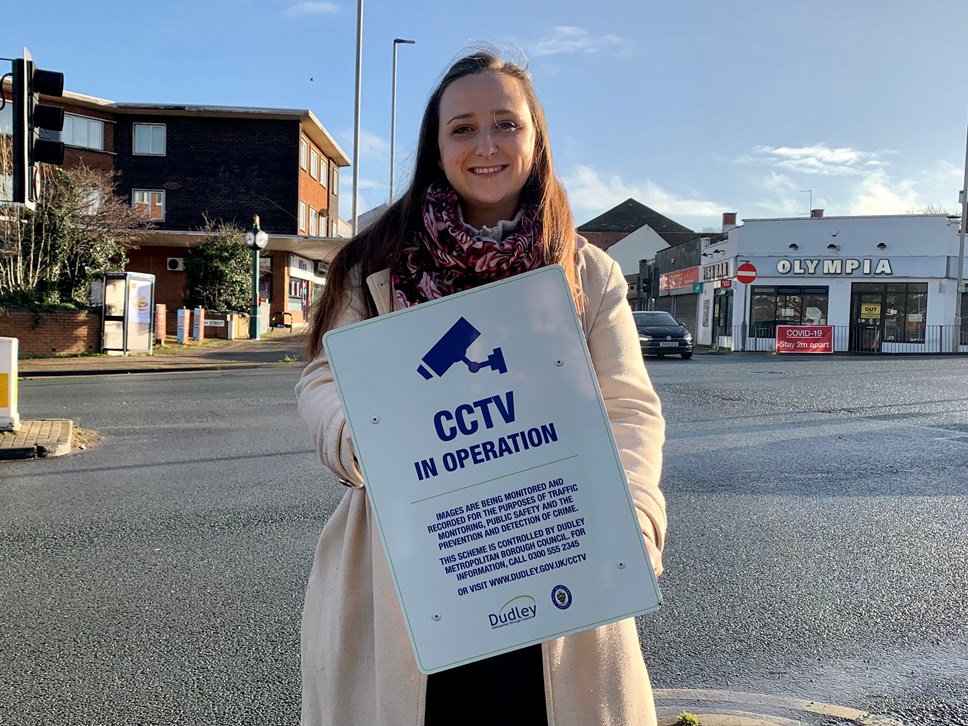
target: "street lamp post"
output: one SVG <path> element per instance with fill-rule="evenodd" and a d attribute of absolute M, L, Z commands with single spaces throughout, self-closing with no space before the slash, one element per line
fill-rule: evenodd
<path fill-rule="evenodd" d="M 244 236 L 245 245 L 252 250 L 252 304 L 250 320 L 250 339 L 259 340 L 259 319 L 260 297 L 259 292 L 260 250 L 265 248 L 268 242 L 268 234 L 260 228 L 259 215 L 254 215 L 253 226 Z"/>
<path fill-rule="evenodd" d="M 358 229 L 359 205 L 359 191 L 360 131 L 361 101 L 362 52 L 363 32 L 363 0 L 357 0 L 356 68 L 355 79 L 354 140 L 353 169 L 352 216 L 352 235 L 356 236 Z"/>
<path fill-rule="evenodd" d="M 400 44 L 415 44 L 414 40 L 395 38 L 393 42 L 392 65 L 392 84 L 391 117 L 390 163 L 389 202 L 392 205 L 394 196 L 394 175 L 395 153 L 395 132 L 396 98 L 397 60 L 397 46 Z"/>
<path fill-rule="evenodd" d="M 952 352 L 956 353 L 960 351 L 962 320 L 961 311 L 963 294 L 962 289 L 964 277 L 964 265 L 966 224 L 968 224 L 968 141 L 966 141 L 966 154 L 964 183 L 961 195 L 962 211 L 959 235 L 959 248 L 957 260 L 957 275 L 955 296 L 954 333 L 954 340 Z"/>

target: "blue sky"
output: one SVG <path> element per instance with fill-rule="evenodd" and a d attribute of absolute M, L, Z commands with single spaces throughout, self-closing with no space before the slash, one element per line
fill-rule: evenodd
<path fill-rule="evenodd" d="M 807 214 L 811 199 L 829 215 L 903 213 L 934 204 L 959 212 L 968 119 L 968 1 L 814 0 L 810 3 L 781 0 L 520 0 L 508 3 L 365 0 L 360 211 L 384 202 L 388 194 L 392 39 L 400 36 L 417 42 L 399 49 L 396 144 L 398 192 L 409 172 L 421 112 L 429 92 L 447 65 L 474 42 L 487 42 L 528 61 L 548 117 L 557 172 L 567 187 L 578 225 L 631 196 L 695 230 L 718 227 L 722 211 L 737 211 L 741 219 Z M 356 0 L 174 0 L 164 3 L 7 2 L 0 31 L 0 55 L 14 57 L 27 45 L 41 67 L 64 71 L 69 90 L 117 101 L 310 108 L 352 158 Z M 349 168 L 342 178 L 341 217 L 351 217 Z"/>

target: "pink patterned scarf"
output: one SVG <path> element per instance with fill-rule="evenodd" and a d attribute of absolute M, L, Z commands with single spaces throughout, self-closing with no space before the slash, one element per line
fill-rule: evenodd
<path fill-rule="evenodd" d="M 395 298 L 401 305 L 408 307 L 541 267 L 546 263 L 540 243 L 542 226 L 535 210 L 528 210 L 523 214 L 516 229 L 502 241 L 472 237 L 461 218 L 458 196 L 453 189 L 431 185 L 424 196 L 422 210 L 424 228 L 411 232 L 402 251 L 401 259 L 391 272 Z"/>

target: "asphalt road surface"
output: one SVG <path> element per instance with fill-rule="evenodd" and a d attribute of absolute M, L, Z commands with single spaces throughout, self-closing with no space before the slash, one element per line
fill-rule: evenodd
<path fill-rule="evenodd" d="M 968 724 L 968 358 L 842 358 L 811 360 L 734 355 L 648 361 L 669 422 L 664 481 L 670 517 L 663 610 L 638 622 L 653 680 L 659 688 L 715 688 L 813 699 L 891 715 L 907 724 Z M 298 628 L 302 594 L 318 533 L 343 491 L 316 461 L 291 395 L 299 370 L 280 368 L 231 372 L 35 379 L 20 387 L 23 418 L 66 417 L 107 437 L 98 448 L 61 458 L 0 464 L 0 724 L 295 724 L 298 720 Z"/>

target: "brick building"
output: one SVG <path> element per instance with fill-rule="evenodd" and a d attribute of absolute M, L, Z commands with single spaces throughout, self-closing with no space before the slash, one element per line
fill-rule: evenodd
<path fill-rule="evenodd" d="M 260 294 L 267 314 L 296 323 L 305 321 L 313 297 L 325 282 L 324 268 L 344 240 L 339 235 L 339 169 L 349 166 L 350 160 L 310 110 L 119 103 L 65 91 L 64 97 L 43 99 L 65 108 L 65 126 L 60 136 L 65 145 L 65 167 L 87 166 L 116 172 L 117 194 L 146 210 L 153 223 L 129 253 L 128 271 L 155 274 L 157 302 L 174 309 L 184 304 L 187 291 L 183 260 L 187 248 L 203 240 L 206 220 L 249 227 L 257 214 L 270 239 L 262 255 Z"/>
<path fill-rule="evenodd" d="M 590 242 L 604 250 L 618 262 L 629 286 L 627 299 L 634 310 L 653 309 L 658 292 L 655 260 L 659 251 L 680 245 L 696 236 L 695 232 L 631 198 L 578 227 L 578 232 Z"/>

